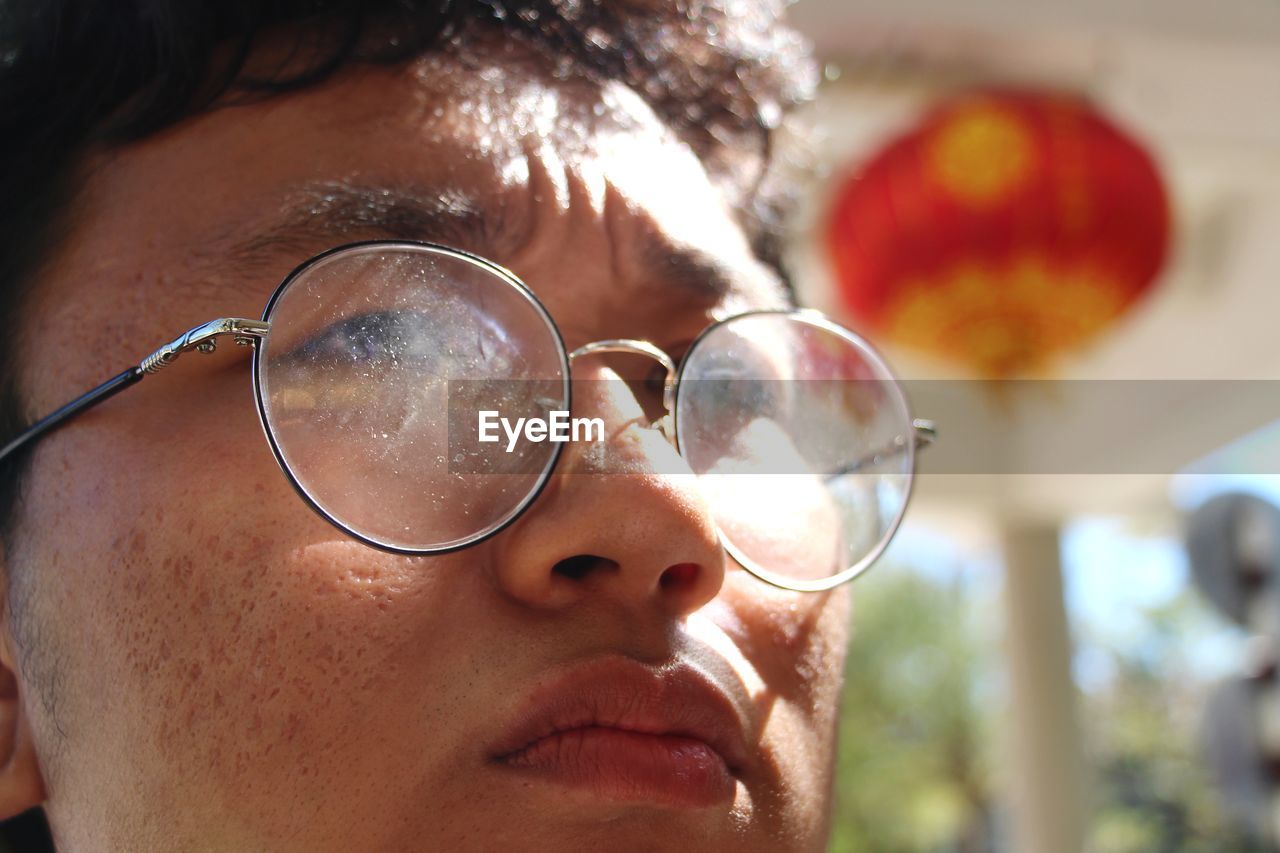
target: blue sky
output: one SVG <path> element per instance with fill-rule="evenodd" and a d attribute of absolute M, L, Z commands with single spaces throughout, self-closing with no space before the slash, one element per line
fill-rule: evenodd
<path fill-rule="evenodd" d="M 1196 597 L 1202 607 L 1193 606 L 1190 618 L 1179 623 L 1179 632 L 1172 637 L 1152 620 L 1152 612 L 1170 603 L 1187 589 L 1191 579 L 1185 551 L 1180 538 L 1136 534 L 1122 517 L 1090 517 L 1076 520 L 1064 530 L 1062 555 L 1067 602 L 1077 646 L 1074 668 L 1078 684 L 1087 691 L 1104 688 L 1115 674 L 1115 653 L 1148 661 L 1161 669 L 1184 667 L 1201 680 L 1212 681 L 1239 673 L 1244 659 L 1244 632 L 1216 613 L 1205 599 Z"/>

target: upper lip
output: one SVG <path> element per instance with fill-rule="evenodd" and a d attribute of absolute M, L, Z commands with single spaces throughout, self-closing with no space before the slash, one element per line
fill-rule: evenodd
<path fill-rule="evenodd" d="M 697 668 L 682 662 L 660 667 L 651 667 L 629 658 L 605 658 L 583 666 L 531 692 L 502 739 L 495 746 L 491 754 L 498 762 L 512 759 L 544 738 L 581 728 L 598 727 L 658 736 L 679 736 L 703 741 L 717 753 L 736 776 L 747 764 L 745 697 L 731 698 L 734 685 L 722 685 Z"/>

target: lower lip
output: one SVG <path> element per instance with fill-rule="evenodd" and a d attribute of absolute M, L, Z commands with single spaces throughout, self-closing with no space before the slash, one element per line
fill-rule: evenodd
<path fill-rule="evenodd" d="M 607 800 L 638 801 L 693 808 L 713 806 L 734 798 L 735 781 L 724 759 L 705 742 L 688 737 L 642 733 L 607 727 L 583 727 L 544 737 L 528 747 L 503 759 L 505 765 L 571 788 L 588 791 Z"/>

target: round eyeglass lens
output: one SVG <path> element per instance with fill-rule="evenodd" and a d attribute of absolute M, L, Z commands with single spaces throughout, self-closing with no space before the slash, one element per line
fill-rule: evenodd
<path fill-rule="evenodd" d="M 693 345 L 682 365 L 675 406 L 676 439 L 712 510 L 726 547 L 743 566 L 767 581 L 795 589 L 824 589 L 855 577 L 879 556 L 899 524 L 909 496 L 914 458 L 912 422 L 905 395 L 881 358 L 861 338 L 820 316 L 803 312 L 761 312 L 734 317 L 708 329 Z"/>
<path fill-rule="evenodd" d="M 558 333 L 547 313 L 518 280 L 493 264 L 441 247 L 408 243 L 356 245 L 323 255 L 294 273 L 278 290 L 263 316 L 272 326 L 255 353 L 255 382 L 261 415 L 277 457 L 304 496 L 330 521 L 375 546 L 406 553 L 432 553 L 463 547 L 498 531 L 534 499 L 552 471 L 560 443 L 520 441 L 510 450 L 496 418 L 546 418 L 551 410 L 569 410 L 568 360 Z M 496 441 L 480 441 L 480 412 L 495 411 L 494 428 L 485 432 Z"/>

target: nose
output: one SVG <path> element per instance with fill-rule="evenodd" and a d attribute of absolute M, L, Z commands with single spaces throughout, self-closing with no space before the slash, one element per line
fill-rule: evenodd
<path fill-rule="evenodd" d="M 550 483 L 529 510 L 515 525 L 495 540 L 494 571 L 502 591 L 526 605 L 547 609 L 576 606 L 595 600 L 676 618 L 694 611 L 716 596 L 723 582 L 725 559 L 713 519 L 690 471 L 665 437 L 651 425 L 632 388 L 596 356 L 574 361 L 573 416 L 601 418 L 605 428 L 602 442 L 575 442 L 566 446 Z"/>

